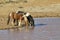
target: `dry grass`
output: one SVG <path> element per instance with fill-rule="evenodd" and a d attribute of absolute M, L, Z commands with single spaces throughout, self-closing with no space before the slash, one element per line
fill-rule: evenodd
<path fill-rule="evenodd" d="M 9 1 L 9 0 L 0 0 L 0 15 L 7 15 L 8 13 L 12 11 L 23 10 L 23 11 L 27 11 L 27 12 L 41 12 L 41 9 L 43 13 L 46 9 L 47 8 L 47 12 L 48 10 L 52 9 L 52 10 L 55 10 L 55 9 L 59 11 L 60 9 L 58 10 L 58 7 L 60 8 L 60 5 L 57 5 L 60 4 L 60 0 L 27 0 L 27 2 L 26 3 L 24 2 L 25 0 L 16 0 L 16 1 L 13 0 L 13 1 Z M 52 4 L 57 4 L 56 6 L 55 5 L 52 6 Z M 52 7 L 51 6 L 52 6 Z M 57 6 L 57 7 L 56 7 Z M 55 11 L 56 12 L 56 11 Z M 42 14 L 41 14 L 42 15 Z M 55 14 L 54 14 L 55 15 Z"/>
<path fill-rule="evenodd" d="M 7 16 L 10 12 L 15 11 L 21 10 L 26 12 L 30 12 L 33 17 L 60 17 L 60 0 L 26 0 L 28 1 L 24 0 L 18 0 L 14 1 L 16 0 L 11 1 L 7 0 L 0 0 L 0 29 L 3 29 L 8 27 L 10 27 L 6 25 L 7 20 Z"/>

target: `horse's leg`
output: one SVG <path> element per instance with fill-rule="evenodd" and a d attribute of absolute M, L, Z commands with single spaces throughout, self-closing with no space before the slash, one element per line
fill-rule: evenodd
<path fill-rule="evenodd" d="M 8 25 L 10 20 L 10 16 L 8 16 L 7 25 Z"/>
<path fill-rule="evenodd" d="M 18 19 L 14 19 L 15 26 L 18 26 Z"/>
<path fill-rule="evenodd" d="M 20 18 L 18 26 L 19 25 L 21 27 L 19 28 L 21 33 L 22 29 L 22 27 L 21 29 L 22 25 L 21 22 L 22 24 L 22 20 Z"/>
<path fill-rule="evenodd" d="M 15 19 L 16 22 L 15 25 L 16 27 L 17 25 L 16 29 L 18 30 L 18 19 Z"/>
<path fill-rule="evenodd" d="M 15 19 L 13 21 L 15 24 Z"/>
<path fill-rule="evenodd" d="M 26 27 L 26 31 L 28 31 L 28 23 L 29 22 L 25 21 Z"/>
<path fill-rule="evenodd" d="M 17 27 L 18 25 L 18 19 L 16 21 L 17 23 Z"/>
<path fill-rule="evenodd" d="M 19 23 L 20 28 L 21 26 L 21 24 L 22 20 L 20 18 Z"/>
<path fill-rule="evenodd" d="M 28 31 L 28 21 L 27 17 L 24 17 L 24 19 L 26 27 L 26 31 Z"/>
<path fill-rule="evenodd" d="M 14 19 L 10 20 L 13 22 L 11 22 L 14 27 Z"/>

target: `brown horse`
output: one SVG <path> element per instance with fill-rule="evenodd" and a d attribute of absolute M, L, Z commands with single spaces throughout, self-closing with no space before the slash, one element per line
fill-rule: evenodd
<path fill-rule="evenodd" d="M 12 21 L 12 25 L 15 25 L 15 19 L 17 23 L 17 26 L 18 24 L 21 28 L 22 23 L 21 25 L 22 21 L 23 20 L 24 20 L 26 25 L 26 31 L 28 28 L 28 20 L 26 16 L 25 16 L 21 13 L 17 14 L 16 12 L 11 12 L 13 13 L 9 13 L 8 18 L 7 24 L 9 24 L 10 18 Z M 17 22 L 19 19 L 19 23 Z"/>

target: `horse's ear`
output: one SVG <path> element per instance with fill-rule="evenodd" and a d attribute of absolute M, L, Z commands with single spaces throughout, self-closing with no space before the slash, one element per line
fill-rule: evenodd
<path fill-rule="evenodd" d="M 23 14 L 26 15 L 26 12 Z"/>

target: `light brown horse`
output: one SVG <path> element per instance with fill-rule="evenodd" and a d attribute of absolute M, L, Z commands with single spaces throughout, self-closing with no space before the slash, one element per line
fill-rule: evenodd
<path fill-rule="evenodd" d="M 16 12 L 11 12 L 13 13 L 9 13 L 8 18 L 7 24 L 9 24 L 10 18 L 12 22 L 12 25 L 15 25 L 15 20 L 18 21 L 19 19 L 19 23 L 16 24 L 19 25 L 21 27 L 22 24 L 21 24 L 23 20 L 24 20 L 26 27 L 26 31 L 28 28 L 28 20 L 26 16 L 25 16 L 21 13 L 17 14 Z"/>

